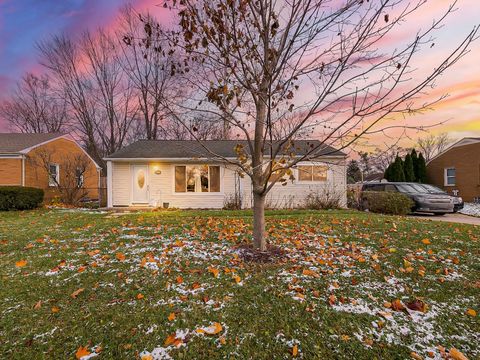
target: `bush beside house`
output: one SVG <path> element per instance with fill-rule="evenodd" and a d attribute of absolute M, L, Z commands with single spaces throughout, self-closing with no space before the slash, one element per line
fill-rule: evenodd
<path fill-rule="evenodd" d="M 40 189 L 28 187 L 14 186 L 2 186 L 0 189 L 0 211 L 17 210 L 28 210 L 36 208 L 43 202 L 44 195 L 44 191 Z"/>

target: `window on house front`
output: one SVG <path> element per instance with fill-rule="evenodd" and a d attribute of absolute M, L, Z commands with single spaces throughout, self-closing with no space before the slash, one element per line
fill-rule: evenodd
<path fill-rule="evenodd" d="M 456 169 L 454 168 L 446 168 L 445 171 L 445 186 L 454 186 L 456 183 Z"/>
<path fill-rule="evenodd" d="M 311 165 L 306 166 L 298 166 L 298 173 L 299 173 L 298 177 L 299 181 L 312 182 L 323 182 L 327 181 L 327 173 L 328 169 L 327 166 L 320 166 L 316 165 L 310 166 Z"/>
<path fill-rule="evenodd" d="M 50 164 L 49 167 L 49 175 L 48 173 L 49 179 L 49 185 L 50 187 L 54 187 L 58 186 L 59 182 L 59 165 L 57 164 Z"/>
<path fill-rule="evenodd" d="M 193 192 L 197 193 L 208 192 L 220 192 L 220 166 L 196 165 L 188 165 L 186 166 L 175 166 L 175 192 Z"/>
<path fill-rule="evenodd" d="M 76 182 L 77 188 L 79 188 L 83 187 L 84 183 L 84 170 L 80 168 L 77 168 L 76 171 Z"/>

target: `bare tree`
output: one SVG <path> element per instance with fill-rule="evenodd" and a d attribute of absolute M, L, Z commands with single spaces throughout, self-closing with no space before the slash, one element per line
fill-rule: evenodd
<path fill-rule="evenodd" d="M 88 190 L 84 185 L 88 175 L 88 168 L 91 162 L 87 156 L 83 154 L 72 155 L 68 153 L 59 163 L 58 158 L 54 161 L 50 152 L 43 150 L 35 160 L 30 159 L 30 161 L 37 161 L 36 165 L 43 170 L 48 176 L 49 185 L 53 187 L 57 190 L 62 203 L 70 205 L 78 205 L 80 201 L 86 198 L 88 194 Z"/>
<path fill-rule="evenodd" d="M 430 135 L 426 137 L 418 139 L 416 146 L 420 152 L 424 155 L 426 162 L 427 162 L 447 148 L 452 142 L 447 133 L 443 133 L 436 135 Z"/>
<path fill-rule="evenodd" d="M 110 154 L 121 148 L 124 144 L 137 110 L 137 105 L 133 103 L 134 92 L 129 79 L 123 72 L 118 55 L 118 49 L 112 37 L 100 29 L 95 34 L 85 33 L 82 39 L 80 48 L 87 60 L 86 69 L 89 73 L 91 80 L 88 84 L 89 93 L 93 100 L 97 115 L 94 124 L 98 138 L 100 140 L 103 153 Z"/>
<path fill-rule="evenodd" d="M 420 50 L 433 46 L 433 34 L 454 9 L 455 2 L 448 8 L 443 16 L 424 29 L 418 31 L 414 39 L 392 50 L 382 46 L 382 41 L 407 18 L 425 6 L 426 0 L 418 0 L 412 3 L 399 0 L 362 1 L 354 0 L 338 1 L 294 0 L 231 0 L 170 0 L 165 4 L 179 13 L 180 30 L 169 33 L 171 50 L 181 53 L 182 58 L 171 72 L 186 76 L 199 96 L 210 103 L 204 109 L 216 108 L 229 115 L 224 118 L 248 141 L 246 146 L 237 145 L 238 161 L 226 159 L 211 151 L 206 144 L 201 142 L 214 158 L 233 163 L 252 180 L 254 203 L 253 235 L 255 247 L 262 251 L 266 249 L 264 208 L 266 195 L 277 181 L 269 182 L 273 174 L 289 170 L 303 160 L 312 160 L 329 153 L 327 145 L 335 145 L 341 150 L 366 135 L 403 124 L 382 125 L 382 120 L 387 121 L 391 115 L 405 115 L 423 111 L 440 99 L 425 102 L 420 98 L 435 82 L 437 78 L 467 53 L 469 45 L 477 38 L 477 26 L 423 77 L 415 71 Z M 321 140 L 319 145 L 313 145 L 305 152 L 296 152 L 293 139 L 301 132 L 313 134 Z M 274 141 L 275 125 L 293 113 L 295 117 L 290 119 L 291 126 L 280 137 L 281 141 Z M 149 36 L 152 25 L 146 20 L 145 31 Z"/>
<path fill-rule="evenodd" d="M 156 139 L 165 135 L 166 127 L 168 120 L 168 110 L 164 104 L 171 103 L 177 100 L 181 91 L 181 86 L 177 78 L 170 76 L 172 61 L 171 54 L 167 53 L 167 45 L 163 40 L 161 27 L 150 14 L 138 14 L 131 5 L 123 8 L 121 14 L 121 29 L 118 34 L 120 46 L 122 53 L 119 63 L 123 67 L 125 74 L 129 77 L 138 99 L 139 112 L 142 120 L 144 134 L 142 137 L 148 139 Z M 149 34 L 152 40 L 144 35 L 144 25 L 142 19 L 152 25 Z"/>
<path fill-rule="evenodd" d="M 66 102 L 61 98 L 57 96 L 47 75 L 37 76 L 31 73 L 27 73 L 22 78 L 17 85 L 16 89 L 11 96 L 0 105 L 0 114 L 9 122 L 11 127 L 18 131 L 26 133 L 50 133 L 67 131 L 68 127 L 66 108 Z"/>
<path fill-rule="evenodd" d="M 102 163 L 103 152 L 98 145 L 96 134 L 96 121 L 97 111 L 94 99 L 89 92 L 88 83 L 88 79 L 82 68 L 81 57 L 78 47 L 73 41 L 65 36 L 54 36 L 48 41 L 39 43 L 38 47 L 42 57 L 41 62 L 53 75 L 59 89 L 59 95 L 64 97 L 68 104 L 69 108 L 69 113 L 73 119 L 73 124 L 74 128 L 82 140 L 87 150 L 98 163 Z"/>

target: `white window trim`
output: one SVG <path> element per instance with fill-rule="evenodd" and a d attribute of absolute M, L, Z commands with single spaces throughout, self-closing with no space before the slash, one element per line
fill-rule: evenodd
<path fill-rule="evenodd" d="M 326 164 L 315 164 L 309 163 L 305 164 L 303 163 L 299 163 L 301 164 L 297 164 L 297 168 L 295 169 L 296 179 L 296 183 L 299 184 L 324 184 L 328 183 L 331 178 L 331 171 L 330 167 Z M 323 181 L 314 180 L 310 181 L 300 180 L 300 176 L 299 175 L 300 171 L 298 167 L 299 167 L 303 166 L 311 166 L 309 167 L 318 166 L 323 166 L 327 168 L 326 173 L 326 179 Z"/>
<path fill-rule="evenodd" d="M 176 195 L 183 196 L 214 196 L 219 195 L 224 196 L 223 190 L 224 191 L 223 183 L 224 167 L 219 164 L 211 164 L 205 163 L 193 164 L 189 164 L 173 164 L 172 167 L 173 178 L 172 185 L 172 193 L 175 197 Z M 210 166 L 219 166 L 220 170 L 220 192 L 186 192 L 188 191 L 182 192 L 175 192 L 175 168 L 178 166 L 194 166 L 196 165 L 207 165 L 209 174 L 208 173 L 209 179 L 209 191 L 210 189 Z"/>
<path fill-rule="evenodd" d="M 449 187 L 455 187 L 456 185 L 456 168 L 454 167 L 448 167 L 444 168 L 444 186 Z M 453 169 L 455 170 L 455 183 L 453 184 L 449 184 L 448 181 L 448 170 L 450 170 Z M 452 177 L 451 175 L 450 177 Z"/>
<path fill-rule="evenodd" d="M 60 184 L 60 168 L 59 164 L 51 163 L 50 165 L 49 163 L 48 176 L 48 186 L 51 187 L 58 187 L 58 184 Z M 56 168 L 56 183 L 51 182 L 50 166 L 55 166 Z"/>

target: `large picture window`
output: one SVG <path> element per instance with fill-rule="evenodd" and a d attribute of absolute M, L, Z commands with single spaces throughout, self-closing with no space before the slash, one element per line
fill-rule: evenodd
<path fill-rule="evenodd" d="M 211 192 L 220 192 L 220 166 L 198 165 L 188 165 L 186 166 L 175 166 L 175 192 L 181 193 L 184 192 L 202 193 Z"/>
<path fill-rule="evenodd" d="M 327 173 L 328 169 L 327 166 L 313 165 L 309 165 L 305 166 L 298 166 L 298 173 L 299 173 L 298 177 L 299 181 L 306 182 L 323 182 L 327 181 Z"/>

